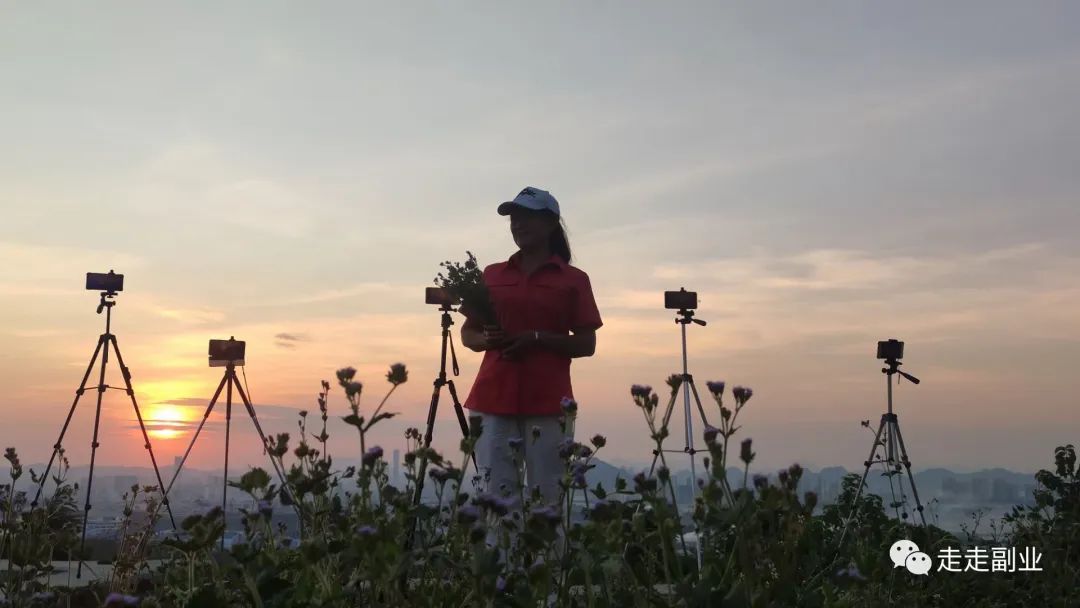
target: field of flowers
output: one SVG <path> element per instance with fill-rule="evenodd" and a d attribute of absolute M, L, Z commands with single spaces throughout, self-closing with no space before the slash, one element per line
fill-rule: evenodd
<path fill-rule="evenodd" d="M 980 539 L 961 538 L 936 528 L 911 526 L 888 517 L 878 496 L 862 494 L 847 534 L 842 534 L 857 492 L 858 476 L 847 476 L 841 498 L 816 514 L 817 496 L 796 491 L 802 470 L 796 463 L 771 479 L 745 476 L 742 484 L 730 483 L 725 467 L 740 461 L 747 472 L 755 456 L 750 440 L 737 440 L 739 412 L 751 401 L 751 389 L 709 382 L 722 426 L 704 428 L 705 474 L 692 515 L 701 549 L 701 567 L 674 505 L 675 489 L 666 463 L 609 487 L 588 487 L 585 474 L 607 443 L 602 435 L 563 444 L 565 502 L 560 506 L 544 505 L 530 492 L 512 496 L 481 492 L 468 464 L 481 429 L 476 424 L 453 457 L 425 448 L 419 430 L 409 429 L 405 488 L 390 485 L 381 447 L 367 445 L 371 427 L 394 415 L 382 410 L 394 388 L 407 381 L 405 366 L 396 363 L 388 372 L 389 392 L 370 413 L 360 408 L 363 387 L 350 367 L 336 373 L 349 409 L 343 419 L 357 430 L 362 465 L 338 469 L 326 449 L 331 384 L 323 381 L 316 416 L 301 412 L 298 437 L 278 434 L 267 448 L 286 477 L 285 488 L 263 469 L 252 469 L 229 484 L 250 495 L 253 508 L 243 511 L 247 543 L 218 551 L 225 521 L 219 508 L 185 519 L 181 536 L 154 544 L 152 521 L 125 526 L 109 578 L 76 589 L 48 585 L 52 560 L 76 558 L 80 514 L 74 500 L 78 489 L 65 480 L 66 462 L 48 483 L 51 497 L 40 507 L 30 509 L 26 496 L 39 479 L 24 470 L 13 447 L 5 452 L 14 484 L 0 487 L 0 559 L 10 560 L 0 575 L 0 606 L 98 607 L 106 605 L 151 607 L 426 606 L 795 606 L 799 607 L 932 606 L 1080 606 L 1080 479 L 1073 445 L 1053 451 L 1054 468 L 1038 472 L 1034 507 L 1015 507 L 1000 538 L 985 539 L 997 546 L 1035 547 L 1042 553 L 1040 572 L 934 572 L 920 577 L 893 566 L 888 553 L 893 542 L 907 537 L 932 556 L 942 547 L 962 548 Z M 661 446 L 668 434 L 656 390 L 634 385 L 630 397 L 643 416 L 653 445 Z M 270 524 L 273 508 L 296 509 L 302 530 L 299 547 L 286 547 L 284 531 Z M 161 495 L 156 487 L 136 488 L 126 497 L 128 517 L 139 509 L 157 513 Z M 438 502 L 416 504 L 415 493 L 424 483 L 433 485 Z M 564 400 L 564 423 L 572 423 L 578 404 Z M 357 492 L 343 490 L 345 480 L 356 483 Z"/>

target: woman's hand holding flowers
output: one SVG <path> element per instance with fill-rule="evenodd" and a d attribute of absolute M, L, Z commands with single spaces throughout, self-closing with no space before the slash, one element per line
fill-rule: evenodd
<path fill-rule="evenodd" d="M 482 332 L 485 348 L 487 350 L 497 349 L 504 345 L 506 341 L 506 333 L 499 326 L 485 326 Z"/>
<path fill-rule="evenodd" d="M 502 357 L 511 360 L 519 358 L 522 352 L 539 344 L 539 332 L 535 331 L 528 331 L 518 333 L 506 339 L 503 343 Z"/>

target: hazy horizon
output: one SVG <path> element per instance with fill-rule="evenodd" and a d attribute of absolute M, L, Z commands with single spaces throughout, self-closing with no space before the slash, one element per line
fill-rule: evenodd
<path fill-rule="evenodd" d="M 625 3 L 443 6 L 253 3 L 168 7 L 107 2 L 55 11 L 39 5 L 9 5 L 0 21 L 0 127 L 7 143 L 0 151 L 0 304 L 1 447 L 16 446 L 24 463 L 46 461 L 105 322 L 95 293 L 82 290 L 86 271 L 125 273 L 113 326 L 162 466 L 183 452 L 223 371 L 206 367 L 206 340 L 233 336 L 248 341 L 246 378 L 264 429 L 296 435 L 296 412 L 305 409 L 314 428 L 321 380 L 331 381 L 331 454 L 357 459 L 360 451 L 334 370 L 356 366 L 368 412 L 383 398 L 387 366 L 404 361 L 411 375 L 385 408 L 401 415 L 380 425 L 368 443 L 401 450 L 404 428 L 423 425 L 438 361 L 439 315 L 422 300 L 442 261 L 475 252 L 483 264 L 503 260 L 515 250 L 506 222 L 494 208 L 528 184 L 548 189 L 561 201 L 577 266 L 589 273 L 603 320 L 595 356 L 572 364 L 580 437 L 607 435 L 601 457 L 618 463 L 651 458 L 646 427 L 628 392 L 634 382 L 664 390 L 664 379 L 679 368 L 679 331 L 661 293 L 682 286 L 700 292 L 703 326 L 689 328 L 690 369 L 703 392 L 706 379 L 754 388 L 737 438 L 753 437 L 757 468 L 862 466 L 872 438 L 859 421 L 879 422 L 886 396 L 875 341 L 896 337 L 907 342 L 904 368 L 924 382 L 896 386 L 896 409 L 914 468 L 1037 470 L 1051 465 L 1054 446 L 1077 442 L 1075 361 L 1080 360 L 1080 123 L 1080 8 L 1076 4 L 983 2 L 791 6 Z M 103 406 L 98 464 L 149 466 L 127 397 L 110 390 Z M 251 424 L 238 401 L 233 416 L 232 471 L 263 461 Z M 83 396 L 65 444 L 73 464 L 87 464 L 95 394 Z M 223 400 L 192 454 L 192 467 L 212 469 L 223 449 Z M 436 432 L 436 447 L 454 453 L 460 433 L 445 391 Z M 463 400 L 481 358 L 458 344 Z M 115 358 L 109 360 L 109 385 L 122 384 Z M 667 447 L 683 446 L 678 425 Z"/>

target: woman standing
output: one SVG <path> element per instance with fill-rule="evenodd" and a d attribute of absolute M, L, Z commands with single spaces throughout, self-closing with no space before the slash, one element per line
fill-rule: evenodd
<path fill-rule="evenodd" d="M 602 324 L 587 274 L 569 264 L 571 256 L 557 200 L 548 192 L 528 186 L 511 201 L 500 204 L 497 210 L 500 215 L 510 215 L 510 229 L 518 250 L 506 261 L 487 266 L 482 274 L 497 315 L 499 330 L 485 329 L 477 319 L 466 319 L 461 328 L 461 342 L 468 348 L 486 353 L 464 406 L 482 416 L 482 432 L 477 447 L 477 457 L 488 478 L 488 491 L 518 497 L 520 475 L 515 462 L 524 462 L 527 490 L 538 487 L 546 504 L 558 504 L 561 498 L 559 484 L 564 468 L 557 449 L 566 436 L 558 424 L 563 397 L 572 397 L 570 366 L 572 358 L 591 356 L 595 350 L 595 332 Z"/>

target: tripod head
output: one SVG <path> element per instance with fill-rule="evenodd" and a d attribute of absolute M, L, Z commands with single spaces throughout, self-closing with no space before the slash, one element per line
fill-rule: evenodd
<path fill-rule="evenodd" d="M 896 374 L 914 384 L 919 384 L 920 380 L 916 377 L 908 373 L 898 370 L 899 366 L 903 364 L 897 359 L 888 358 L 884 360 L 887 367 L 882 368 L 882 372 L 891 377 L 892 375 Z"/>
<path fill-rule="evenodd" d="M 685 325 L 692 323 L 702 326 L 706 326 L 707 322 L 700 319 L 694 318 L 695 310 L 683 308 L 676 311 L 675 323 Z"/>
<path fill-rule="evenodd" d="M 445 303 L 442 303 L 437 310 L 441 311 L 441 321 L 443 329 L 446 329 L 455 324 L 450 313 L 456 311 L 449 302 Z"/>
<path fill-rule="evenodd" d="M 117 303 L 112 299 L 119 294 L 118 292 L 112 291 L 104 291 L 106 292 L 101 292 L 99 305 L 97 306 L 96 313 L 101 314 L 105 309 L 109 309 Z"/>

